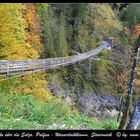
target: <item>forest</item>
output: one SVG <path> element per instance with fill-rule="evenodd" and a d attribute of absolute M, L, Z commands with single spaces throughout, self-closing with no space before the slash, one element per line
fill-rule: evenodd
<path fill-rule="evenodd" d="M 126 3 L 39 3 L 0 3 L 0 73 L 3 68 L 3 63 L 6 60 L 42 60 L 67 57 L 85 53 L 98 48 L 102 41 L 107 41 L 111 38 L 111 49 L 106 49 L 99 53 L 91 57 L 70 65 L 64 66 L 55 69 L 37 71 L 25 72 L 10 73 L 6 67 L 6 74 L 0 74 L 0 129 L 6 129 L 10 130 L 17 129 L 31 129 L 35 130 L 42 129 L 48 130 L 57 129 L 75 130 L 76 129 L 82 130 L 99 129 L 107 130 L 114 129 L 140 129 L 140 117 L 137 121 L 137 124 L 133 124 L 133 120 L 135 113 L 140 114 L 139 112 L 134 112 L 139 98 L 140 86 L 140 65 L 138 55 L 140 40 L 140 4 Z"/>

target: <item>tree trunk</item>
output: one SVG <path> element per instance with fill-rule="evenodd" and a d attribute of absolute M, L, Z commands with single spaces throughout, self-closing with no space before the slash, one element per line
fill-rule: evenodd
<path fill-rule="evenodd" d="M 135 49 L 134 53 L 133 62 L 132 68 L 130 76 L 130 80 L 128 86 L 128 93 L 126 101 L 125 109 L 124 109 L 122 118 L 118 129 L 125 129 L 129 118 L 129 112 L 131 105 L 131 101 L 133 88 L 134 82 L 134 75 L 136 70 L 136 66 L 138 58 L 139 53 L 140 41 L 140 35 L 138 39 L 139 40 L 137 40 Z"/>
<path fill-rule="evenodd" d="M 128 124 L 126 129 L 131 130 L 136 130 L 140 122 L 140 92 L 138 98 L 138 99 L 135 105 L 135 107 L 131 118 L 129 124 Z"/>

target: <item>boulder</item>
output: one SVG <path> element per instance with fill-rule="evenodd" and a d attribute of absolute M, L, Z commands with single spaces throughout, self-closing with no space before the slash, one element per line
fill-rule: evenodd
<path fill-rule="evenodd" d="M 78 106 L 80 110 L 89 116 L 90 116 L 94 117 L 99 115 L 100 117 L 100 115 L 115 116 L 119 113 L 120 109 L 120 104 L 119 102 L 115 97 L 99 93 L 85 93 L 81 95 L 78 100 Z"/>
<path fill-rule="evenodd" d="M 58 95 L 57 94 L 60 90 L 60 85 L 56 84 L 58 83 L 51 83 L 53 82 L 49 83 L 49 89 L 50 89 L 52 94 L 54 95 Z"/>

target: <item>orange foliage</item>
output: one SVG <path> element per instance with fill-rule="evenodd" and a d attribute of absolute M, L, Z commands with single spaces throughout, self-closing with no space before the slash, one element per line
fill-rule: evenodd
<path fill-rule="evenodd" d="M 140 33 L 140 23 L 136 25 L 135 26 L 133 30 L 132 32 L 128 27 L 125 27 L 124 29 L 126 34 L 132 42 L 135 42 L 138 37 L 139 37 Z"/>
<path fill-rule="evenodd" d="M 33 4 L 28 4 L 27 7 L 27 12 L 25 17 L 28 23 L 28 28 L 27 39 L 27 43 L 28 41 L 31 45 L 33 49 L 34 48 L 39 54 L 40 55 L 41 55 L 43 46 L 41 43 L 41 36 L 40 38 L 41 30 L 39 24 L 39 19 L 37 14 L 35 5 Z"/>
<path fill-rule="evenodd" d="M 136 35 L 140 35 L 140 23 L 136 25 L 135 28 L 134 32 Z"/>
<path fill-rule="evenodd" d="M 120 75 L 117 75 L 116 79 L 120 88 L 122 91 L 123 92 L 125 92 L 127 81 L 127 79 L 125 78 L 127 78 L 129 74 L 128 70 L 123 71 Z"/>
<path fill-rule="evenodd" d="M 138 24 L 134 27 L 134 30 L 131 38 L 133 42 L 139 37 L 140 33 L 140 23 Z"/>
<path fill-rule="evenodd" d="M 25 95 L 31 93 L 31 89 L 29 88 L 25 88 L 23 91 L 23 92 Z"/>

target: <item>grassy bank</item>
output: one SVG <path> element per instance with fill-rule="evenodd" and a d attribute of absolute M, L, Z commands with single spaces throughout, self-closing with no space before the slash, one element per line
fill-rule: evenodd
<path fill-rule="evenodd" d="M 116 129 L 118 125 L 115 118 L 106 118 L 102 119 L 98 118 L 90 118 L 85 115 L 80 113 L 76 110 L 71 111 L 64 101 L 62 99 L 58 101 L 58 98 L 54 98 L 49 102 L 38 103 L 33 97 L 32 95 L 23 96 L 19 95 L 13 95 L 5 96 L 1 92 L 0 97 L 0 103 L 1 101 L 0 108 L 0 129 Z"/>

